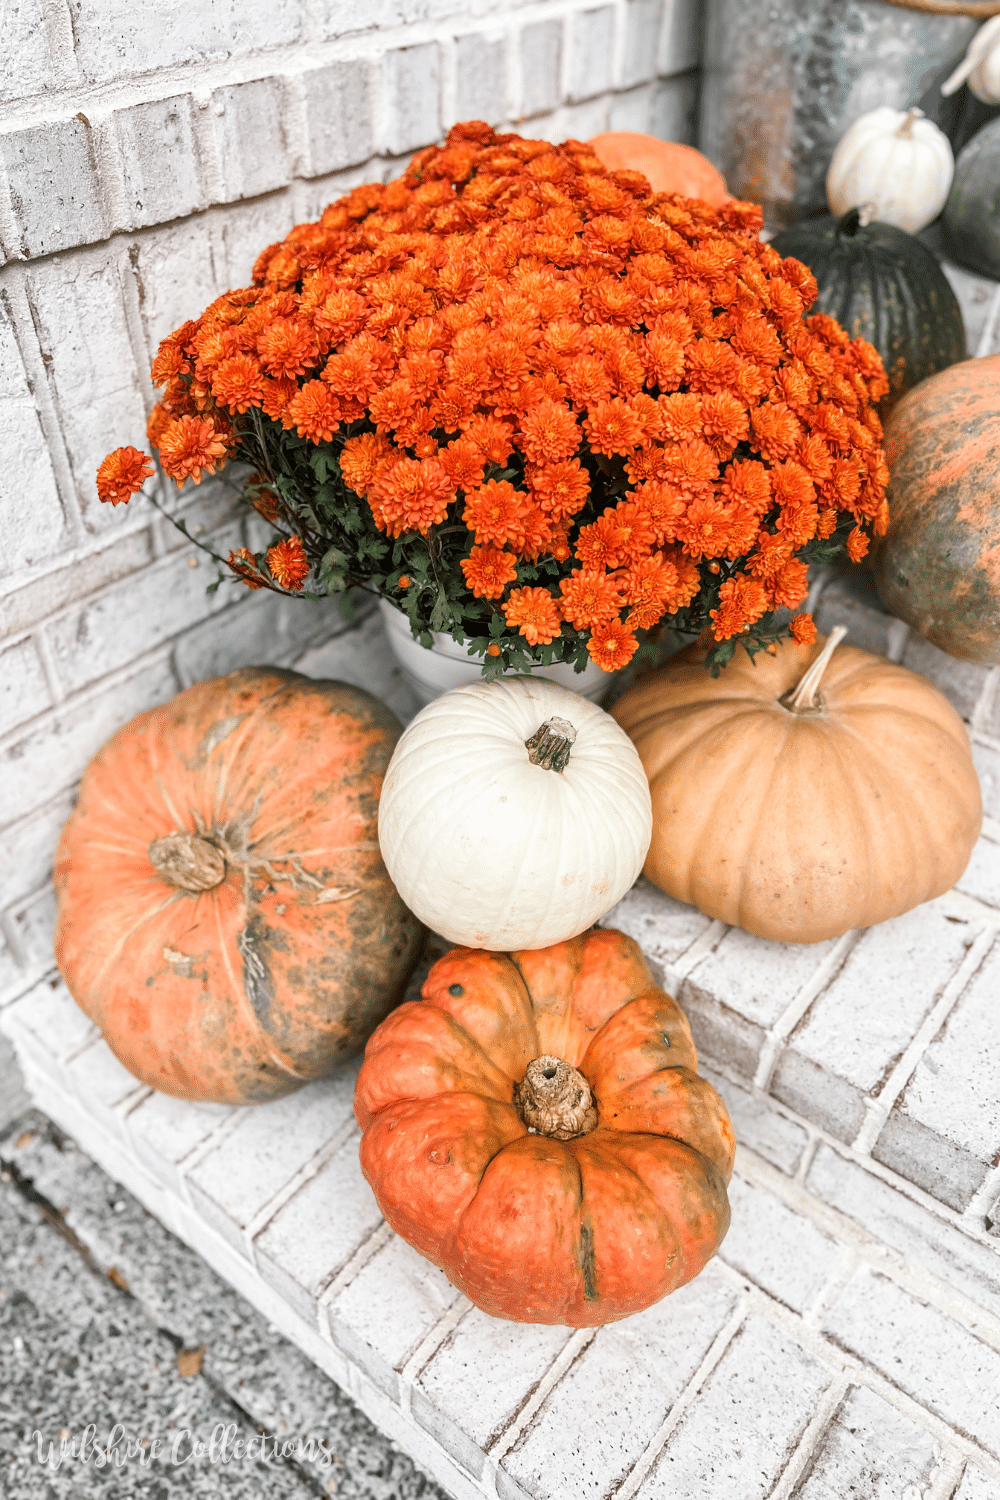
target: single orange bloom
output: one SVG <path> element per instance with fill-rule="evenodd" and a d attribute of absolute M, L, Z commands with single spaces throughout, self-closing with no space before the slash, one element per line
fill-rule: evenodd
<path fill-rule="evenodd" d="M 477 544 L 492 543 L 502 546 L 515 538 L 519 522 L 529 509 L 528 497 L 507 481 L 490 480 L 485 486 L 468 494 L 462 517 L 468 529 L 474 531 Z"/>
<path fill-rule="evenodd" d="M 790 623 L 790 630 L 793 640 L 799 645 L 809 645 L 815 643 L 817 631 L 812 616 L 808 614 L 797 614 Z"/>
<path fill-rule="evenodd" d="M 373 485 L 369 499 L 374 512 L 390 535 L 397 537 L 410 530 L 417 530 L 425 536 L 430 528 L 444 520 L 455 492 L 447 473 L 435 458 L 415 459 L 402 457 L 383 468 Z"/>
<path fill-rule="evenodd" d="M 306 438 L 315 444 L 332 441 L 333 433 L 339 429 L 342 412 L 340 401 L 321 380 L 315 379 L 304 383 L 287 407 L 287 414 L 300 436 Z"/>
<path fill-rule="evenodd" d="M 529 645 L 548 644 L 560 633 L 561 623 L 556 603 L 552 595 L 545 588 L 533 587 L 513 590 L 503 608 L 508 628 L 517 628 Z"/>
<path fill-rule="evenodd" d="M 742 633 L 768 610 L 768 601 L 764 587 L 758 580 L 737 574 L 720 585 L 720 609 L 709 611 L 713 622 L 713 632 L 717 640 L 723 640 Z"/>
<path fill-rule="evenodd" d="M 346 440 L 340 454 L 340 468 L 346 485 L 359 496 L 366 497 L 371 487 L 387 463 L 403 456 L 387 437 L 381 434 L 365 433 Z"/>
<path fill-rule="evenodd" d="M 487 655 L 495 658 L 501 654 L 501 647 L 494 642 L 487 647 Z"/>
<path fill-rule="evenodd" d="M 623 601 L 618 587 L 606 574 L 592 569 L 574 569 L 571 577 L 560 579 L 561 607 L 563 617 L 577 628 L 586 628 L 603 622 L 619 614 Z"/>
<path fill-rule="evenodd" d="M 265 586 L 260 578 L 255 558 L 249 550 L 241 547 L 235 551 L 230 551 L 227 561 L 231 569 L 248 588 L 255 590 Z"/>
<path fill-rule="evenodd" d="M 477 489 L 483 484 L 484 474 L 484 461 L 481 451 L 475 443 L 464 436 L 454 440 L 439 450 L 438 458 L 455 487 L 467 493 Z"/>
<path fill-rule="evenodd" d="M 580 407 L 592 408 L 600 401 L 610 397 L 613 391 L 613 384 L 602 359 L 590 354 L 583 354 L 569 361 L 561 373 L 561 378 L 574 402 Z"/>
<path fill-rule="evenodd" d="M 264 391 L 261 404 L 265 414 L 273 420 L 281 422 L 284 430 L 290 430 L 293 424 L 287 417 L 288 406 L 298 392 L 297 382 L 291 378 L 282 378 L 277 380 L 269 379 L 264 380 Z"/>
<path fill-rule="evenodd" d="M 728 547 L 733 525 L 733 516 L 728 507 L 713 498 L 696 498 L 690 502 L 686 512 L 677 524 L 676 535 L 686 553 L 694 559 L 724 555 Z"/>
<path fill-rule="evenodd" d="M 464 436 L 477 447 L 487 462 L 505 464 L 513 450 L 512 427 L 507 422 L 495 417 L 476 414 L 464 424 Z"/>
<path fill-rule="evenodd" d="M 580 446 L 582 436 L 574 414 L 565 404 L 543 399 L 530 409 L 521 425 L 521 442 L 526 458 L 534 464 L 552 463 L 571 458 Z"/>
<path fill-rule="evenodd" d="M 278 317 L 257 335 L 257 352 L 266 371 L 272 376 L 289 378 L 301 376 L 309 369 L 315 366 L 319 359 L 319 345 L 314 329 L 292 317 Z"/>
<path fill-rule="evenodd" d="M 542 510 L 554 520 L 567 520 L 577 514 L 583 507 L 590 492 L 590 477 L 577 458 L 527 471 L 526 477 Z"/>
<path fill-rule="evenodd" d="M 869 549 L 869 539 L 860 526 L 855 526 L 849 534 L 846 543 L 846 550 L 852 561 L 859 562 L 864 558 Z"/>
<path fill-rule="evenodd" d="M 754 409 L 751 418 L 756 445 L 764 458 L 773 461 L 791 458 L 797 450 L 803 434 L 802 426 L 790 408 L 783 402 L 765 404 Z"/>
<path fill-rule="evenodd" d="M 281 587 L 294 592 L 300 591 L 310 570 L 310 565 L 305 553 L 301 537 L 294 535 L 269 548 L 266 554 L 266 564 L 271 575 Z"/>
<path fill-rule="evenodd" d="M 476 598 L 500 598 L 507 584 L 516 580 L 516 568 L 511 554 L 490 546 L 474 546 L 469 557 L 459 562 L 468 586 Z"/>
<path fill-rule="evenodd" d="M 403 590 L 409 589 L 411 581 L 407 575 L 401 575 L 398 580 L 398 587 Z"/>
<path fill-rule="evenodd" d="M 609 456 L 629 453 L 642 442 L 645 434 L 640 420 L 624 400 L 616 398 L 609 401 L 598 401 L 589 411 L 583 425 L 591 451 Z"/>
<path fill-rule="evenodd" d="M 605 671 L 611 672 L 627 664 L 638 648 L 638 641 L 627 625 L 617 619 L 613 619 L 594 628 L 588 642 L 588 653 L 595 664 Z"/>
<path fill-rule="evenodd" d="M 656 480 L 650 480 L 637 488 L 633 493 L 633 502 L 642 508 L 652 527 L 657 545 L 676 539 L 677 528 L 685 514 L 688 503 L 683 493 L 670 484 Z"/>
<path fill-rule="evenodd" d="M 211 473 L 227 458 L 229 444 L 211 420 L 193 416 L 183 416 L 174 420 L 165 428 L 160 441 L 160 460 L 165 473 L 180 486 L 190 476 L 196 484 L 201 482 L 202 472 Z"/>
<path fill-rule="evenodd" d="M 762 530 L 757 535 L 757 551 L 748 560 L 747 569 L 750 574 L 768 582 L 778 576 L 790 558 L 793 548 L 787 536 L 783 532 L 773 533 Z"/>
<path fill-rule="evenodd" d="M 102 462 L 97 472 L 97 488 L 99 500 L 113 504 L 127 503 L 131 496 L 141 488 L 144 482 L 154 471 L 153 463 L 145 453 L 132 446 L 123 446 L 108 454 Z"/>
<path fill-rule="evenodd" d="M 264 392 L 264 376 L 258 360 L 250 354 L 236 354 L 221 362 L 212 376 L 211 387 L 216 400 L 232 412 L 243 413 L 252 406 L 260 406 Z"/>
<path fill-rule="evenodd" d="M 168 409 L 163 401 L 159 401 L 154 407 L 147 421 L 146 428 L 147 438 L 153 448 L 158 449 L 161 435 L 176 415 Z"/>
<path fill-rule="evenodd" d="M 808 569 L 806 564 L 798 559 L 789 559 L 770 580 L 768 590 L 770 594 L 773 608 L 787 608 L 792 609 L 799 605 L 808 593 Z"/>

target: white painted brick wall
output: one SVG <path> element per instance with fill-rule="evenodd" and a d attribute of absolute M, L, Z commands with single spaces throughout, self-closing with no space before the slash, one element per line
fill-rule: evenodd
<path fill-rule="evenodd" d="M 247 285 L 256 254 L 356 182 L 395 175 L 410 152 L 434 141 L 453 120 L 473 116 L 558 139 L 609 127 L 619 100 L 637 129 L 664 119 L 660 92 L 680 101 L 692 97 L 697 75 L 698 0 L 525 0 L 215 0 L 194 7 L 176 0 L 107 0 L 97 10 L 84 0 L 8 0 L 0 8 L 0 507 L 5 527 L 0 560 L 0 831 L 13 857 L 0 876 L 0 1002 L 19 994 L 51 965 L 52 902 L 46 887 L 55 841 L 85 762 L 120 723 L 192 682 L 255 660 L 296 664 L 376 687 L 405 716 L 413 710 L 373 618 L 351 630 L 339 608 L 206 589 L 214 568 L 138 496 L 126 511 L 97 502 L 94 471 L 105 453 L 122 442 L 140 443 L 154 396 L 147 369 L 160 340 L 229 286 Z M 151 480 L 151 489 L 218 551 L 248 540 L 232 496 L 215 480 L 177 493 Z M 672 109 L 673 130 L 691 135 L 684 103 Z"/>

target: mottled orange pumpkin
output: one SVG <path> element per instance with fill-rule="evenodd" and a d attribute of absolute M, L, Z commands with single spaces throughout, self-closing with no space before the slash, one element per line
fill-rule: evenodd
<path fill-rule="evenodd" d="M 438 1266 L 475 1304 L 493 1316 L 518 1321 L 583 1327 L 605 1324 L 644 1309 L 694 1277 L 718 1248 L 730 1221 L 726 1190 L 735 1144 L 726 1110 L 713 1088 L 697 1074 L 697 1058 L 685 1017 L 672 998 L 657 986 L 635 941 L 615 930 L 595 930 L 545 949 L 506 954 L 454 948 L 432 968 L 419 1001 L 400 1005 L 370 1039 L 356 1087 L 355 1111 L 363 1132 L 360 1163 L 392 1228 Z"/>
<path fill-rule="evenodd" d="M 877 587 L 886 607 L 952 656 L 986 665 L 1000 664 L 1000 354 L 955 364 L 915 386 L 895 407 L 885 428 L 885 450 L 891 478 L 887 493 L 890 519 L 887 535 L 875 542 L 872 561 Z"/>
<path fill-rule="evenodd" d="M 377 844 L 377 808 L 382 778 L 401 728 L 390 711 L 362 690 L 273 668 L 250 668 L 195 686 L 125 725 L 92 760 L 83 777 L 78 805 L 63 830 L 54 869 L 59 908 L 55 954 L 70 991 L 126 1067 L 145 1083 L 174 1095 L 226 1103 L 254 1103 L 279 1097 L 328 1072 L 363 1043 L 400 997 L 421 949 L 423 929 L 403 905 L 382 863 Z"/>
<path fill-rule="evenodd" d="M 626 131 L 608 131 L 593 137 L 589 142 L 602 164 L 611 171 L 626 169 L 641 172 L 648 180 L 654 192 L 678 193 L 707 203 L 717 209 L 731 200 L 724 178 L 708 158 L 691 146 L 677 142 L 665 141 L 646 133 Z"/>

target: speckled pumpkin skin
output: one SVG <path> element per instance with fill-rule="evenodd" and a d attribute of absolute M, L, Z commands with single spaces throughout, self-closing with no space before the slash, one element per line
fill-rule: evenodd
<path fill-rule="evenodd" d="M 583 1327 L 605 1324 L 644 1309 L 693 1278 L 717 1249 L 730 1223 L 727 1190 L 735 1144 L 726 1109 L 711 1085 L 697 1075 L 697 1058 L 686 1019 L 671 997 L 658 988 L 636 943 L 620 932 L 597 929 L 549 948 L 505 954 L 456 947 L 432 968 L 418 1001 L 400 1005 L 370 1039 L 356 1087 L 355 1111 L 362 1129 L 361 1166 L 392 1228 L 439 1267 L 479 1307 L 496 1318 Z M 591 1088 L 599 1117 L 595 1130 L 567 1141 L 529 1133 L 513 1104 L 514 1090 L 533 1058 L 556 1055 L 581 1071 Z"/>
<path fill-rule="evenodd" d="M 888 492 L 890 520 L 887 535 L 876 542 L 872 560 L 878 591 L 887 608 L 952 656 L 985 665 L 1000 663 L 1000 354 L 955 365 L 918 385 L 897 405 L 885 430 L 885 449 L 891 476 Z"/>
<path fill-rule="evenodd" d="M 377 844 L 377 807 L 382 777 L 402 727 L 385 707 L 360 689 L 272 668 L 251 668 L 200 684 L 125 725 L 94 758 L 84 775 L 78 804 L 61 835 L 55 867 L 58 913 L 55 953 L 68 987 L 124 1065 L 146 1084 L 178 1096 L 235 1105 L 278 1098 L 329 1072 L 359 1047 L 399 1000 L 422 946 L 423 930 L 403 905 L 382 863 Z M 223 883 L 196 895 L 180 890 L 156 873 L 148 853 L 150 842 L 180 830 L 197 831 L 199 819 L 234 848 L 245 847 L 250 863 L 245 870 L 228 861 Z M 330 898 L 340 891 L 357 891 L 348 900 Z"/>

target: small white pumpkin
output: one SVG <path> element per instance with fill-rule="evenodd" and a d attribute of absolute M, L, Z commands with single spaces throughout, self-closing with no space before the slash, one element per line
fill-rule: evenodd
<path fill-rule="evenodd" d="M 982 25 L 971 41 L 964 60 L 942 85 L 940 91 L 943 96 L 952 95 L 966 80 L 972 93 L 983 102 L 990 104 L 1000 103 L 1000 14 L 989 20 Z"/>
<path fill-rule="evenodd" d="M 625 894 L 640 873 L 651 840 L 652 814 L 648 781 L 635 748 L 610 715 L 572 691 L 526 675 L 454 688 L 423 709 L 403 732 L 387 769 L 379 805 L 379 839 L 384 862 L 403 901 L 422 922 L 452 943 L 495 951 L 543 948 L 587 930 Z"/>
<path fill-rule="evenodd" d="M 954 171 L 954 159 L 950 143 L 942 131 L 917 108 L 904 112 L 885 106 L 865 114 L 852 124 L 836 146 L 825 181 L 830 211 L 838 217 L 852 209 L 870 206 L 869 217 L 911 233 L 921 230 L 939 214 L 948 195 Z"/>

